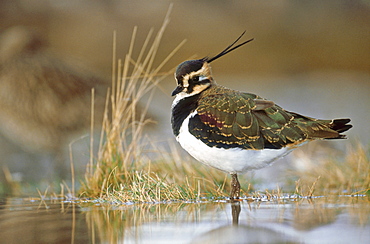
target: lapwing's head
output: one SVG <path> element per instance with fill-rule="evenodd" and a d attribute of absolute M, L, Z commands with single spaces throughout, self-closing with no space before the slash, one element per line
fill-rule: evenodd
<path fill-rule="evenodd" d="M 207 89 L 215 83 L 212 77 L 210 63 L 215 60 L 219 58 L 241 46 L 253 40 L 253 39 L 248 40 L 234 47 L 233 47 L 245 33 L 244 31 L 235 41 L 220 53 L 213 57 L 205 57 L 201 59 L 193 60 L 189 60 L 182 63 L 177 67 L 175 74 L 175 78 L 177 82 L 177 86 L 173 92 L 171 96 L 178 95 L 182 97 L 187 97 L 192 96 L 198 94 Z"/>

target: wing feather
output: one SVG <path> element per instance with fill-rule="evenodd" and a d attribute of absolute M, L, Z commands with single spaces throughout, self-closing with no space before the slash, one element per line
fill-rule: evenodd
<path fill-rule="evenodd" d="M 221 87 L 214 88 L 204 91 L 198 102 L 197 114 L 190 119 L 189 126 L 190 132 L 196 137 L 208 145 L 223 148 L 237 147 L 245 149 L 265 149 L 263 148 L 278 149 L 293 144 L 297 144 L 309 139 L 324 138 L 333 138 L 338 137 L 338 132 L 330 129 L 331 121 L 317 120 L 297 114 L 289 112 L 269 101 L 250 93 L 244 93 Z"/>

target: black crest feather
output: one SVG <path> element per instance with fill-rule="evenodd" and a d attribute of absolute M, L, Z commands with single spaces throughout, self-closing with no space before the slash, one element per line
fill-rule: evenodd
<path fill-rule="evenodd" d="M 248 40 L 244 42 L 239 44 L 236 46 L 234 46 L 241 38 L 245 33 L 247 31 L 244 31 L 234 42 L 221 52 L 215 56 L 211 58 L 207 57 L 203 58 L 203 61 L 205 61 L 209 63 L 223 56 L 228 53 L 245 44 L 255 39 L 253 38 Z"/>

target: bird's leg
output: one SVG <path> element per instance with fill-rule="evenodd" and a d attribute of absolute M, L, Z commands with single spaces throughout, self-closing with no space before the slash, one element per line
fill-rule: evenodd
<path fill-rule="evenodd" d="M 237 177 L 237 176 L 236 172 L 235 174 L 231 174 L 232 178 L 231 183 L 231 192 L 230 197 L 231 201 L 233 199 L 239 199 L 240 195 L 240 184 Z"/>
<path fill-rule="evenodd" d="M 233 225 L 238 225 L 239 221 L 239 217 L 241 210 L 240 202 L 238 201 L 231 201 L 232 215 L 232 219 Z"/>

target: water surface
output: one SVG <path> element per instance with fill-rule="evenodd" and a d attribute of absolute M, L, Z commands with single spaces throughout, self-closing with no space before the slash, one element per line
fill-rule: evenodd
<path fill-rule="evenodd" d="M 132 203 L 115 204 L 96 201 L 42 200 L 35 198 L 6 198 L 1 200 L 0 211 L 0 240 L 4 243 L 257 243 L 370 243 L 370 199 L 366 196 L 343 196 L 339 197 L 318 197 L 309 199 L 257 200 L 244 199 L 236 202 L 231 202 L 227 200 L 206 200 L 190 202 L 154 203 L 136 204 Z"/>

